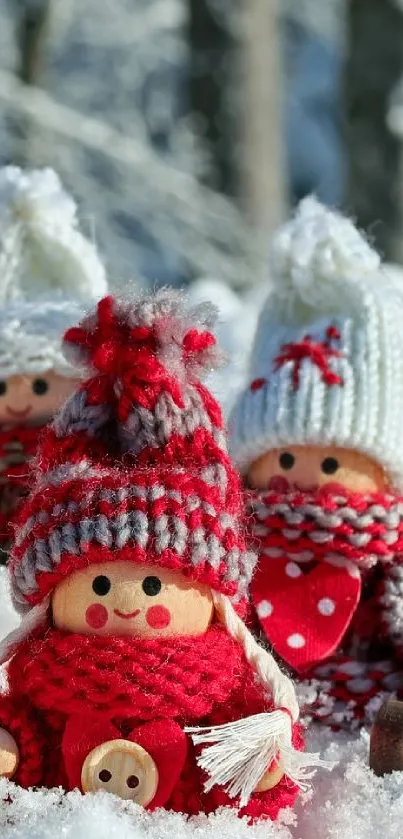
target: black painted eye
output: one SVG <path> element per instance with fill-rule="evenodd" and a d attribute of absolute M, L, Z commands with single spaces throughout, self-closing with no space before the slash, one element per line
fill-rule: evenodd
<path fill-rule="evenodd" d="M 39 396 L 43 395 L 47 392 L 49 388 L 49 384 L 46 380 L 41 378 L 38 378 L 33 381 L 32 385 L 32 389 L 35 394 Z"/>
<path fill-rule="evenodd" d="M 158 594 L 161 590 L 162 586 L 161 582 L 159 578 L 155 576 L 148 576 L 143 580 L 142 587 L 145 594 L 149 596 L 154 596 Z"/>
<path fill-rule="evenodd" d="M 103 575 L 98 575 L 100 576 L 95 577 L 92 584 L 92 588 L 95 594 L 101 596 L 105 596 L 109 592 L 111 587 L 111 583 L 108 577 Z"/>
<path fill-rule="evenodd" d="M 283 470 L 288 470 L 292 469 L 295 463 L 295 456 L 289 452 L 283 452 L 279 458 L 279 464 Z"/>
<path fill-rule="evenodd" d="M 127 785 L 130 789 L 134 789 L 138 787 L 139 785 L 139 778 L 135 775 L 131 775 L 126 779 L 126 783 Z"/>
<path fill-rule="evenodd" d="M 107 769 L 104 769 L 100 771 L 98 776 L 100 780 L 104 783 L 106 783 L 111 779 L 112 775 Z"/>
<path fill-rule="evenodd" d="M 0 396 L 6 395 L 5 394 L 7 390 L 7 384 L 4 380 L 0 380 Z"/>
<path fill-rule="evenodd" d="M 326 474 L 329 475 L 335 474 L 339 468 L 339 463 L 336 458 L 332 457 L 327 457 L 322 461 L 321 466 L 322 471 Z"/>

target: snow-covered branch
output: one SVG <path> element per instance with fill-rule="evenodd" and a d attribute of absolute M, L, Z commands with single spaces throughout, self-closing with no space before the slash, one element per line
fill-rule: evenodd
<path fill-rule="evenodd" d="M 56 101 L 46 91 L 22 85 L 12 74 L 0 70 L 0 100 L 12 110 L 28 116 L 40 126 L 103 155 L 125 169 L 131 170 L 137 182 L 137 193 L 133 205 L 138 213 L 140 203 L 142 217 L 148 216 L 154 233 L 163 240 L 165 231 L 169 230 L 169 242 L 197 273 L 217 274 L 234 286 L 245 285 L 251 239 L 243 218 L 233 204 L 222 196 L 203 186 L 190 174 L 172 166 L 148 144 L 140 139 L 125 136 L 98 118 L 90 117 Z M 167 225 L 167 215 L 171 219 Z"/>

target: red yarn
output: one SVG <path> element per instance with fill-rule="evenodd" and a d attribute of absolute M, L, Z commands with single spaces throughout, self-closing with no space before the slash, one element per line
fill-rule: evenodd
<path fill-rule="evenodd" d="M 248 501 L 253 513 L 249 521 L 251 532 L 260 554 L 258 565 L 260 570 L 252 583 L 253 601 L 256 608 L 265 595 L 258 583 L 260 571 L 264 571 L 273 595 L 276 563 L 290 561 L 296 572 L 289 577 L 290 592 L 295 579 L 301 582 L 301 592 L 305 586 L 306 597 L 299 602 L 300 614 L 294 612 L 295 630 L 303 634 L 305 616 L 316 613 L 306 609 L 316 570 L 324 568 L 327 557 L 337 555 L 339 559 L 352 561 L 358 567 L 361 586 L 360 599 L 352 610 L 350 620 L 336 646 L 322 660 L 312 661 L 295 676 L 310 682 L 312 690 L 317 689 L 317 702 L 306 711 L 318 720 L 333 726 L 354 727 L 370 723 L 375 706 L 374 698 L 396 691 L 399 696 L 403 695 L 402 661 L 403 657 L 403 634 L 397 605 L 402 593 L 403 518 L 397 511 L 401 498 L 377 492 L 367 495 L 350 492 L 344 488 L 324 487 L 322 491 L 307 493 L 293 491 L 285 486 L 282 491 L 271 490 L 266 493 L 248 491 Z M 284 633 L 284 619 L 270 600 L 280 631 Z M 257 631 L 266 625 L 264 615 L 258 620 L 256 611 L 252 617 Z M 306 649 L 312 649 L 314 638 L 306 636 Z M 364 541 L 361 545 L 353 544 L 355 533 Z M 286 582 L 283 593 L 283 602 L 288 604 Z M 266 624 L 268 633 L 271 617 L 269 613 Z M 336 614 L 340 614 L 335 592 Z M 331 614 L 325 621 L 332 621 Z"/>
<path fill-rule="evenodd" d="M 174 462 L 142 470 L 138 462 L 136 468 L 126 470 L 116 467 L 107 473 L 86 481 L 82 479 L 63 481 L 58 485 L 44 488 L 27 499 L 19 519 L 19 525 L 31 517 L 36 520 L 14 547 L 10 565 L 12 572 L 17 568 L 27 550 L 38 541 L 48 538 L 53 529 L 66 525 L 77 525 L 83 518 L 105 516 L 109 519 L 134 511 L 145 513 L 150 521 L 162 515 L 174 517 L 184 522 L 190 534 L 200 528 L 218 538 L 226 552 L 236 549 L 245 551 L 244 536 L 237 530 L 237 521 L 242 512 L 242 498 L 239 482 L 226 454 L 217 450 L 217 457 L 227 469 L 228 483 L 224 489 L 207 484 L 198 474 L 186 469 L 189 452 L 185 454 L 181 470 Z M 183 552 L 179 553 L 169 547 L 157 552 L 149 544 L 145 548 L 130 542 L 124 548 L 112 550 L 93 541 L 81 545 L 78 551 L 63 551 L 52 571 L 38 570 L 36 591 L 26 599 L 32 606 L 48 595 L 65 576 L 93 562 L 128 560 L 135 563 L 148 564 L 179 570 L 193 579 L 206 583 L 214 589 L 230 596 L 236 595 L 238 582 L 227 578 L 225 557 L 215 566 L 206 559 L 194 564 L 188 559 L 192 546 L 190 538 Z M 163 485 L 165 492 L 159 499 L 147 500 L 130 492 L 132 486 L 148 489 Z M 198 508 L 186 512 L 182 499 L 195 496 L 202 502 Z M 220 512 L 232 515 L 235 523 L 233 528 L 222 523 Z M 125 497 L 112 496 L 110 501 L 105 499 L 106 490 L 117 491 L 127 490 Z M 201 468 L 208 449 L 206 439 L 206 450 L 201 452 Z M 182 493 L 178 501 L 170 490 Z M 212 516 L 207 505 L 212 505 L 216 513 Z M 209 466 L 212 462 L 207 458 L 204 465 Z M 205 439 L 202 429 L 200 439 Z M 57 515 L 52 514 L 57 508 Z M 48 513 L 48 520 L 43 518 Z"/>
<path fill-rule="evenodd" d="M 128 312 L 110 296 L 105 298 L 98 303 L 96 323 L 92 317 L 81 326 L 69 329 L 64 336 L 65 343 L 82 348 L 87 363 L 101 375 L 101 389 L 99 404 L 106 401 L 102 386 L 103 377 L 119 384 L 120 394 L 117 398 L 118 410 L 118 418 L 123 422 L 128 419 L 133 403 L 152 411 L 160 395 L 165 392 L 171 396 L 175 404 L 180 408 L 184 408 L 182 387 L 177 369 L 171 368 L 158 356 L 161 349 L 161 335 L 164 329 L 169 333 L 171 316 L 161 316 L 150 326 L 143 325 L 131 326 Z M 181 361 L 184 366 L 189 366 L 216 344 L 215 336 L 207 330 L 201 331 L 195 328 L 189 328 L 181 338 Z M 94 396 L 94 387 L 99 378 L 94 380 L 89 388 L 90 394 Z M 171 344 L 179 343 L 174 334 L 171 338 Z M 88 389 L 88 383 L 84 386 Z"/>
<path fill-rule="evenodd" d="M 87 636 L 68 633 L 52 628 L 40 632 L 23 643 L 8 666 L 9 694 L 0 702 L 0 724 L 12 732 L 20 749 L 21 761 L 16 780 L 23 785 L 67 783 L 61 755 L 61 741 L 66 723 L 71 714 L 105 711 L 123 734 L 143 722 L 161 719 L 173 719 L 183 727 L 189 724 L 217 724 L 273 709 L 264 689 L 259 685 L 238 643 L 231 639 L 224 627 L 213 625 L 203 636 L 153 639 Z M 203 790 L 203 775 L 197 766 L 193 747 L 190 741 L 187 763 L 166 807 L 190 814 L 202 811 L 210 812 L 223 804 L 234 804 L 221 789 L 214 789 L 207 795 Z M 274 790 L 254 794 L 242 813 L 251 817 L 275 818 L 280 808 L 293 803 L 298 789 L 284 778 Z M 294 739 L 297 748 L 303 747 L 299 731 L 295 726 Z"/>
<path fill-rule="evenodd" d="M 316 561 L 334 553 L 364 565 L 365 559 L 387 557 L 403 553 L 403 516 L 392 529 L 397 538 L 390 544 L 386 537 L 391 528 L 385 515 L 395 507 L 399 499 L 396 495 L 381 493 L 354 493 L 344 488 L 335 492 L 333 486 L 326 486 L 316 491 L 310 492 L 296 491 L 285 492 L 272 490 L 265 492 L 247 491 L 248 502 L 256 516 L 258 531 L 257 543 L 267 548 L 274 548 L 295 554 L 313 550 Z M 325 516 L 334 516 L 337 520 L 339 511 L 347 507 L 351 512 L 351 521 L 345 518 L 329 527 L 321 526 L 313 514 L 304 514 L 304 508 L 308 509 L 309 505 L 314 505 Z M 370 538 L 366 544 L 355 545 L 349 538 L 355 535 L 359 529 L 360 534 L 366 533 Z M 354 513 L 363 517 L 367 514 L 373 520 L 364 526 L 356 527 Z M 372 508 L 381 507 L 385 514 L 383 518 L 372 515 Z M 287 515 L 298 512 L 298 522 L 288 521 Z M 315 534 L 319 530 L 327 537 L 316 541 Z M 251 524 L 253 538 L 253 520 Z M 293 537 L 288 536 L 292 530 Z"/>
<path fill-rule="evenodd" d="M 39 439 L 43 429 L 42 427 L 23 427 L 0 431 L 0 543 L 7 543 L 11 541 L 13 534 L 13 522 L 21 500 L 28 492 L 30 481 L 30 474 L 29 461 L 33 459 L 36 453 Z"/>
<path fill-rule="evenodd" d="M 340 339 L 340 334 L 337 328 L 330 326 L 326 331 L 326 340 L 313 340 L 311 336 L 307 334 L 299 341 L 286 343 L 281 346 L 279 355 L 274 359 L 273 368 L 276 372 L 283 366 L 290 363 L 293 365 L 292 372 L 292 379 L 293 389 L 297 390 L 299 386 L 301 368 L 303 363 L 308 360 L 318 369 L 325 384 L 329 386 L 344 384 L 342 377 L 335 373 L 330 364 L 332 359 L 341 357 L 342 353 L 331 346 L 331 341 Z"/>

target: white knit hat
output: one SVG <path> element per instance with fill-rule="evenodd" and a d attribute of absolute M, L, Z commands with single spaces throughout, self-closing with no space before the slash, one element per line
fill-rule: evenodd
<path fill-rule="evenodd" d="M 272 287 L 260 317 L 252 353 L 248 381 L 236 404 L 230 421 L 231 453 L 239 469 L 244 474 L 252 462 L 268 450 L 288 445 L 333 445 L 349 448 L 367 454 L 384 467 L 396 488 L 403 489 L 403 290 L 381 265 L 379 257 L 348 219 L 321 206 L 315 198 L 307 198 L 300 205 L 294 218 L 282 228 L 274 239 L 271 257 Z"/>
<path fill-rule="evenodd" d="M 76 375 L 76 371 L 66 360 L 61 351 L 61 341 L 64 331 L 79 319 L 83 312 L 107 291 L 105 271 L 95 246 L 79 232 L 75 201 L 64 189 L 57 174 L 51 169 L 24 171 L 12 165 L 0 170 L 0 377 L 5 378 L 18 373 L 41 373 L 52 369 L 63 376 Z"/>

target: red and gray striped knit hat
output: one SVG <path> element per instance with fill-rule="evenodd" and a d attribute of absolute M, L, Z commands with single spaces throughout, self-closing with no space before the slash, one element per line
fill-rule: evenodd
<path fill-rule="evenodd" d="M 80 325 L 65 334 L 65 355 L 88 375 L 77 392 L 69 399 L 44 438 L 38 454 L 35 485 L 21 512 L 10 568 L 13 599 L 21 614 L 44 601 L 63 577 L 91 563 L 121 559 L 173 568 L 231 598 L 234 604 L 243 601 L 253 571 L 254 555 L 246 552 L 242 528 L 242 497 L 238 479 L 227 454 L 226 440 L 220 407 L 200 379 L 220 361 L 211 327 L 212 307 L 200 306 L 187 311 L 182 295 L 165 290 L 132 303 L 106 297 Z"/>

